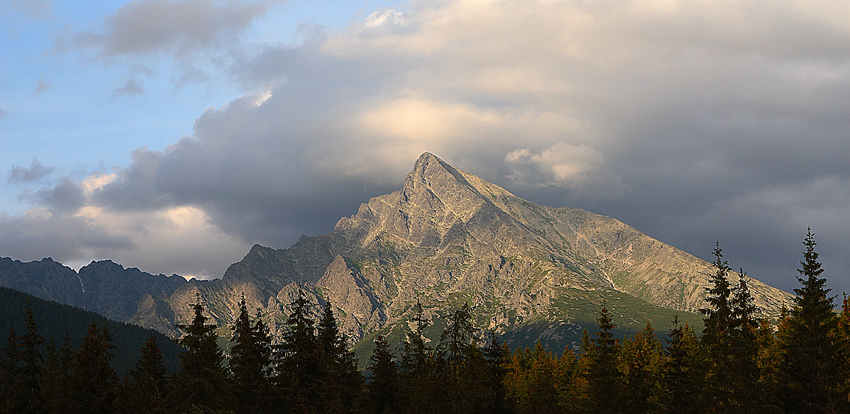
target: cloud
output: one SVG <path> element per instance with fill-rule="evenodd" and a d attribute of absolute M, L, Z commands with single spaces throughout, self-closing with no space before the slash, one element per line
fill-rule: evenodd
<path fill-rule="evenodd" d="M 112 97 L 127 96 L 132 96 L 142 94 L 144 94 L 143 82 L 138 80 L 130 79 L 123 86 L 116 88 L 113 92 Z"/>
<path fill-rule="evenodd" d="M 408 21 L 407 16 L 402 12 L 387 8 L 373 13 L 368 16 L 365 23 L 366 27 L 374 29 L 376 28 L 399 27 L 407 25 Z"/>
<path fill-rule="evenodd" d="M 200 209 L 191 206 L 171 207 L 153 211 L 111 212 L 92 204 L 89 198 L 99 189 L 116 179 L 113 174 L 96 174 L 76 183 L 66 179 L 54 187 L 37 192 L 32 198 L 47 207 L 33 207 L 20 217 L 11 217 L 0 214 L 0 249 L 4 254 L 22 260 L 37 260 L 49 256 L 65 263 L 85 263 L 97 259 L 112 259 L 127 266 L 138 267 L 153 273 L 177 274 L 201 278 L 220 277 L 228 265 L 240 259 L 250 247 L 250 243 L 222 232 L 220 228 L 210 223 L 209 217 Z"/>
<path fill-rule="evenodd" d="M 105 19 L 105 28 L 102 33 L 84 32 L 79 34 L 75 44 L 79 46 L 98 48 L 100 56 L 117 56 L 155 54 L 166 51 L 181 55 L 225 41 L 227 37 L 237 36 L 250 26 L 253 21 L 264 13 L 271 2 L 249 2 L 194 0 L 176 1 L 162 0 L 137 0 L 127 4 Z"/>
<path fill-rule="evenodd" d="M 4 108 L 0 108 L 0 119 L 1 119 L 5 118 L 8 114 L 8 113 Z"/>
<path fill-rule="evenodd" d="M 51 16 L 54 1 L 50 0 L 12 0 L 10 3 L 13 8 L 30 18 L 39 20 L 47 18 Z"/>
<path fill-rule="evenodd" d="M 52 88 L 52 84 L 48 83 L 43 76 L 39 79 L 37 86 L 32 95 L 35 96 L 40 94 Z"/>
<path fill-rule="evenodd" d="M 97 208 L 98 217 L 158 217 L 173 209 L 190 208 L 214 230 L 240 241 L 287 247 L 300 235 L 328 232 L 340 216 L 353 214 L 369 197 L 398 188 L 418 155 L 426 150 L 540 204 L 579 207 L 618 218 L 651 235 L 708 259 L 715 240 L 729 246 L 729 254 L 751 258 L 741 264 L 752 276 L 783 284 L 771 263 L 796 262 L 806 225 L 823 237 L 823 258 L 841 255 L 841 220 L 850 221 L 840 187 L 850 182 L 845 156 L 850 152 L 850 92 L 849 7 L 837 1 L 824 8 L 793 0 L 764 3 L 694 1 L 548 2 L 550 1 L 415 1 L 405 13 L 383 8 L 335 33 L 317 29 L 297 44 L 259 44 L 239 49 L 240 58 L 224 59 L 227 72 L 240 86 L 253 91 L 198 116 L 192 134 L 163 151 L 136 149 L 130 165 L 115 170 L 113 180 L 90 192 L 82 209 Z M 104 60 L 166 55 L 177 61 L 213 50 L 231 52 L 230 42 L 242 42 L 246 28 L 265 12 L 268 3 L 146 1 L 130 3 L 108 19 L 102 32 L 77 35 L 76 46 L 93 48 Z M 177 16 L 197 15 L 196 23 L 183 26 Z M 831 262 L 837 273 L 850 271 L 850 263 Z M 204 72 L 186 71 L 185 76 L 203 78 Z M 135 221 L 114 221 L 117 230 Z M 44 195 L 39 202 L 47 206 L 53 198 Z"/>
<path fill-rule="evenodd" d="M 69 178 L 64 178 L 54 187 L 37 191 L 32 197 L 36 199 L 40 204 L 48 207 L 50 211 L 67 212 L 75 212 L 83 206 L 85 201 L 83 191 L 74 181 Z"/>
<path fill-rule="evenodd" d="M 52 167 L 46 167 L 35 158 L 34 158 L 29 167 L 24 167 L 13 165 L 8 174 L 7 183 L 14 184 L 25 183 L 37 181 L 45 177 L 53 172 L 56 169 Z"/>
<path fill-rule="evenodd" d="M 537 187 L 553 186 L 576 190 L 582 190 L 593 188 L 596 192 L 604 189 L 609 191 L 614 190 L 609 184 L 618 184 L 618 180 L 611 177 L 607 167 L 604 155 L 590 145 L 574 145 L 566 143 L 558 143 L 539 152 L 533 152 L 527 148 L 519 148 L 508 153 L 505 157 L 505 162 L 514 170 L 507 178 L 519 185 Z"/>

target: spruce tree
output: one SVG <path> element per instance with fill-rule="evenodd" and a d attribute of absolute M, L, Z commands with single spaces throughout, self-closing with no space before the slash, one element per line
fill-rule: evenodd
<path fill-rule="evenodd" d="M 283 333 L 280 344 L 275 347 L 275 374 L 274 383 L 282 392 L 291 412 L 296 413 L 315 411 L 321 402 L 321 384 L 322 374 L 320 368 L 320 358 L 313 320 L 310 315 L 310 304 L 300 286 L 296 298 L 291 305 L 292 311 L 286 322 L 287 330 Z"/>
<path fill-rule="evenodd" d="M 619 341 L 614 338 L 612 330 L 615 326 L 606 305 L 603 303 L 599 319 L 599 329 L 596 333 L 590 345 L 589 357 L 590 361 L 586 375 L 588 386 L 589 398 L 593 411 L 599 413 L 609 413 L 614 412 L 620 407 L 621 399 L 620 391 L 622 382 L 618 366 L 620 347 Z"/>
<path fill-rule="evenodd" d="M 96 323 L 92 322 L 89 327 L 81 347 L 76 356 L 72 372 L 72 396 L 73 412 L 80 413 L 110 413 L 115 412 L 119 389 L 119 379 L 110 365 L 114 347 L 112 343 L 113 337 L 107 325 L 100 329 Z"/>
<path fill-rule="evenodd" d="M 469 305 L 465 303 L 461 308 L 451 313 L 445 329 L 441 335 L 435 358 L 437 362 L 439 384 L 442 391 L 433 397 L 441 399 L 444 404 L 441 410 L 455 413 L 480 411 L 487 393 L 480 379 L 486 377 L 487 373 L 486 364 L 475 340 L 475 332 L 472 322 L 472 317 Z"/>
<path fill-rule="evenodd" d="M 316 338 L 318 346 L 320 367 L 322 376 L 321 383 L 322 404 L 320 408 L 324 411 L 347 412 L 351 411 L 362 387 L 362 377 L 358 371 L 356 357 L 352 351 L 348 349 L 348 340 L 339 330 L 333 312 L 331 302 L 327 301 L 324 306 L 322 316 L 318 324 Z"/>
<path fill-rule="evenodd" d="M 709 306 L 699 310 L 705 315 L 702 339 L 700 343 L 704 350 L 708 361 L 708 371 L 706 375 L 706 403 L 714 407 L 718 411 L 727 411 L 734 403 L 731 392 L 733 377 L 734 361 L 733 357 L 734 347 L 733 338 L 734 318 L 731 300 L 732 290 L 728 275 L 731 270 L 724 258 L 718 242 L 713 252 L 715 272 L 709 279 L 711 287 L 706 288 L 707 294 L 706 301 Z"/>
<path fill-rule="evenodd" d="M 392 354 L 386 341 L 383 336 L 378 335 L 375 341 L 375 348 L 369 362 L 368 369 L 370 374 L 370 378 L 367 384 L 367 393 L 370 406 L 370 412 L 378 414 L 391 414 L 400 412 L 400 408 L 398 390 L 398 370 Z"/>
<path fill-rule="evenodd" d="M 813 413 L 844 412 L 848 409 L 845 396 L 840 392 L 843 381 L 841 377 L 842 346 L 838 326 L 839 317 L 834 313 L 834 297 L 829 296 L 830 289 L 826 288 L 826 279 L 819 276 L 823 273 L 815 248 L 816 244 L 813 234 L 809 228 L 803 243 L 805 249 L 798 280 L 802 286 L 793 290 L 796 294 L 795 303 L 783 328 L 777 333 L 780 347 L 784 357 L 782 368 L 782 379 L 785 385 L 785 408 L 790 412 L 809 412 Z"/>
<path fill-rule="evenodd" d="M 142 354 L 139 360 L 135 362 L 134 368 L 130 370 L 131 383 L 127 384 L 128 393 L 123 410 L 136 413 L 160 413 L 165 412 L 166 406 L 165 402 L 167 374 L 162 355 L 155 336 L 151 335 L 142 348 Z"/>
<path fill-rule="evenodd" d="M 485 403 L 484 411 L 494 414 L 508 413 L 509 410 L 504 382 L 506 372 L 505 366 L 510 356 L 510 348 L 505 344 L 501 342 L 493 331 L 488 331 L 485 338 L 485 346 L 482 351 L 487 365 L 487 370 L 488 374 L 485 388 L 488 392 Z"/>
<path fill-rule="evenodd" d="M 734 384 L 731 389 L 732 399 L 738 411 L 750 412 L 759 410 L 768 402 L 763 400 L 764 395 L 760 381 L 761 376 L 758 364 L 759 353 L 758 332 L 758 321 L 757 316 L 760 312 L 749 290 L 745 272 L 741 269 L 737 283 L 733 290 L 733 296 L 729 303 L 733 306 L 732 315 L 732 362 L 730 375 Z"/>
<path fill-rule="evenodd" d="M 178 342 L 186 349 L 178 356 L 182 366 L 173 381 L 173 385 L 167 397 L 167 403 L 177 411 L 188 411 L 193 410 L 210 411 L 231 409 L 233 402 L 232 391 L 224 369 L 224 359 L 222 351 L 217 345 L 216 324 L 208 324 L 209 317 L 205 315 L 200 295 L 198 294 L 196 303 L 191 305 L 193 312 L 193 318 L 190 324 L 177 325 L 185 334 Z"/>
<path fill-rule="evenodd" d="M 431 348 L 426 344 L 425 332 L 430 322 L 425 318 L 422 303 L 418 301 L 414 307 L 414 314 L 411 320 L 414 324 L 414 329 L 406 333 L 406 340 L 403 345 L 400 368 L 402 378 L 401 383 L 402 405 L 406 407 L 406 411 L 410 413 L 431 413 L 439 410 L 439 399 L 433 397 L 439 394 L 439 389 L 435 371 L 436 367 Z"/>
<path fill-rule="evenodd" d="M 64 361 L 64 349 L 57 348 L 55 341 L 52 337 L 47 343 L 44 355 L 45 362 L 42 380 L 42 393 L 44 401 L 43 409 L 45 413 L 64 413 L 70 405 L 70 387 L 71 381 L 70 364 Z"/>
<path fill-rule="evenodd" d="M 19 365 L 21 358 L 20 344 L 16 335 L 14 325 L 12 325 L 6 340 L 6 344 L 0 351 L 0 413 L 12 412 L 12 396 L 13 388 L 18 381 L 20 369 Z"/>
<path fill-rule="evenodd" d="M 43 411 L 43 404 L 41 382 L 44 366 L 44 360 L 41 349 L 45 342 L 43 337 L 38 332 L 38 328 L 35 322 L 31 304 L 28 300 L 25 312 L 25 324 L 26 332 L 20 339 L 19 359 L 22 365 L 19 367 L 17 380 L 13 387 L 10 399 L 15 413 L 39 413 Z"/>
<path fill-rule="evenodd" d="M 415 377 L 419 377 L 425 375 L 429 369 L 429 362 L 431 350 L 425 343 L 425 331 L 429 324 L 427 319 L 425 318 L 421 302 L 418 301 L 414 307 L 415 313 L 412 319 L 416 328 L 412 331 L 406 333 L 406 340 L 403 345 L 403 349 L 401 365 L 402 371 Z"/>
<path fill-rule="evenodd" d="M 697 412 L 703 376 L 699 369 L 697 358 L 699 343 L 693 330 L 688 324 L 680 325 L 677 315 L 673 321 L 673 326 L 670 330 L 665 351 L 666 359 L 662 379 L 663 387 L 665 391 L 664 406 L 664 411 L 671 414 Z"/>
<path fill-rule="evenodd" d="M 270 391 L 269 373 L 271 362 L 271 339 L 267 329 L 263 323 L 259 313 L 256 322 L 252 322 L 248 312 L 246 301 L 243 294 L 239 306 L 239 314 L 234 323 L 231 340 L 232 346 L 230 351 L 231 355 L 229 363 L 230 371 L 235 384 L 236 399 L 241 410 L 247 413 L 262 412 L 267 409 Z"/>
<path fill-rule="evenodd" d="M 624 386 L 624 405 L 627 411 L 634 413 L 656 413 L 660 411 L 660 406 L 662 390 L 661 385 L 661 377 L 663 369 L 663 348 L 649 322 L 644 329 L 632 337 L 626 339 L 622 345 L 620 357 Z"/>

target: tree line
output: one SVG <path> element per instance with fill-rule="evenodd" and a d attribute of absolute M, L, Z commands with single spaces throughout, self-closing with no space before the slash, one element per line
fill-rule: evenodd
<path fill-rule="evenodd" d="M 229 355 L 225 353 L 199 299 L 192 307 L 194 316 L 190 324 L 178 326 L 185 333 L 178 342 L 184 347 L 179 371 L 168 376 L 155 338 L 149 339 L 129 376 L 121 381 L 110 367 L 112 334 L 107 326 L 91 325 L 79 350 L 72 350 L 68 340 L 59 346 L 40 337 L 29 307 L 22 336 L 12 328 L 0 355 L 0 413 L 492 413 L 850 413 L 850 303 L 845 296 L 840 313 L 835 311 L 811 231 L 806 234 L 794 306 L 783 310 L 777 321 L 768 321 L 755 305 L 742 270 L 737 280 L 730 280 L 731 270 L 718 245 L 704 309 L 704 329 L 700 332 L 676 321 L 666 335 L 658 335 L 648 323 L 643 330 L 620 341 L 611 333 L 616 323 L 603 303 L 594 334 L 585 332 L 577 348 L 569 347 L 558 357 L 538 343 L 535 347 L 512 350 L 493 333 L 476 331 L 468 304 L 448 315 L 440 339 L 432 343 L 423 335 L 430 322 L 418 302 L 400 351 L 395 353 L 384 337 L 378 335 L 364 374 L 360 372 L 347 338 L 339 330 L 329 302 L 318 319 L 311 318 L 310 305 L 302 291 L 295 297 L 283 336 L 273 339 L 260 314 L 250 315 L 243 296 L 231 331 Z"/>

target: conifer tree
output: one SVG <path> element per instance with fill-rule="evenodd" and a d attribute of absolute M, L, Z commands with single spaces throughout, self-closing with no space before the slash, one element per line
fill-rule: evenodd
<path fill-rule="evenodd" d="M 406 333 L 406 340 L 403 345 L 401 361 L 401 384 L 402 403 L 408 413 L 431 413 L 439 410 L 439 401 L 434 396 L 439 394 L 435 370 L 436 366 L 431 349 L 426 343 L 425 331 L 429 325 L 429 321 L 425 318 L 422 303 L 418 301 L 414 307 L 414 314 L 411 319 L 414 324 L 414 330 Z"/>
<path fill-rule="evenodd" d="M 18 381 L 19 375 L 19 364 L 21 357 L 20 344 L 16 335 L 14 326 L 13 324 L 7 337 L 5 346 L 0 353 L 0 413 L 12 412 L 12 395 L 13 388 Z"/>
<path fill-rule="evenodd" d="M 70 385 L 71 381 L 70 368 L 70 364 L 64 361 L 63 349 L 57 349 L 55 341 L 52 337 L 47 343 L 44 356 L 45 361 L 44 370 L 42 378 L 42 392 L 44 403 L 43 409 L 45 413 L 63 413 L 70 404 Z"/>
<path fill-rule="evenodd" d="M 353 409 L 354 403 L 362 388 L 362 377 L 358 371 L 356 358 L 353 351 L 349 350 L 347 338 L 340 332 L 335 319 L 330 301 L 324 304 L 322 316 L 318 324 L 316 337 L 318 346 L 320 367 L 322 372 L 321 387 L 323 411 L 348 412 Z"/>
<path fill-rule="evenodd" d="M 415 313 L 412 319 L 415 325 L 415 330 L 411 332 L 406 332 L 406 340 L 403 345 L 403 349 L 401 365 L 402 371 L 406 373 L 411 374 L 415 377 L 420 377 L 426 374 L 429 369 L 429 355 L 431 351 L 425 342 L 425 331 L 429 325 L 428 321 L 424 316 L 421 302 L 418 301 L 414 307 Z"/>
<path fill-rule="evenodd" d="M 805 249 L 798 280 L 802 286 L 794 290 L 796 297 L 786 324 L 777 334 L 781 351 L 784 357 L 782 368 L 782 379 L 787 388 L 783 394 L 787 397 L 784 408 L 791 412 L 846 412 L 848 408 L 845 396 L 840 391 L 842 382 L 841 373 L 842 347 L 838 326 L 838 318 L 833 311 L 835 298 L 829 296 L 830 289 L 826 288 L 826 279 L 819 276 L 823 273 L 815 248 L 814 234 L 809 229 L 803 243 Z"/>
<path fill-rule="evenodd" d="M 22 365 L 19 367 L 17 380 L 13 387 L 10 399 L 15 413 L 40 413 L 43 409 L 41 382 L 44 365 L 44 359 L 40 349 L 44 344 L 44 339 L 38 332 L 38 328 L 35 322 L 31 304 L 28 300 L 25 312 L 25 323 L 26 333 L 20 338 L 19 359 Z"/>
<path fill-rule="evenodd" d="M 705 315 L 704 322 L 705 326 L 700 344 L 703 348 L 708 362 L 708 370 L 706 374 L 706 402 L 719 411 L 726 411 L 735 403 L 732 399 L 731 390 L 733 378 L 732 373 L 734 367 L 733 350 L 734 352 L 733 335 L 734 318 L 731 300 L 732 291 L 728 276 L 731 269 L 724 259 L 718 242 L 713 252 L 715 272 L 710 278 L 711 287 L 706 288 L 707 293 L 706 300 L 709 306 L 699 310 Z"/>
<path fill-rule="evenodd" d="M 392 354 L 386 341 L 383 336 L 378 335 L 375 341 L 375 349 L 369 363 L 368 368 L 371 375 L 367 385 L 368 399 L 371 405 L 371 412 L 378 414 L 388 414 L 399 413 L 400 409 L 398 391 L 398 370 Z"/>
<path fill-rule="evenodd" d="M 618 367 L 618 361 L 620 350 L 619 341 L 614 338 L 612 331 L 615 326 L 610 316 L 607 306 L 603 303 L 599 319 L 599 329 L 596 333 L 591 345 L 590 362 L 587 374 L 587 379 L 589 390 L 589 398 L 594 411 L 600 413 L 609 413 L 614 412 L 620 407 L 621 397 L 620 393 L 621 385 L 621 377 Z"/>
<path fill-rule="evenodd" d="M 703 376 L 699 369 L 697 358 L 699 343 L 693 330 L 688 324 L 680 325 L 677 315 L 673 321 L 673 326 L 670 330 L 665 352 L 666 358 L 662 380 L 666 394 L 664 404 L 666 413 L 685 413 L 698 412 L 699 397 L 702 386 L 701 382 Z"/>
<path fill-rule="evenodd" d="M 662 392 L 660 380 L 663 368 L 663 362 L 662 357 L 663 349 L 650 324 L 648 322 L 644 329 L 632 337 L 626 339 L 622 345 L 620 357 L 624 386 L 624 405 L 627 411 L 634 413 L 656 413 L 660 411 L 661 396 Z"/>
<path fill-rule="evenodd" d="M 300 286 L 296 298 L 291 305 L 292 311 L 286 322 L 287 329 L 283 334 L 279 345 L 275 347 L 275 383 L 282 391 L 291 412 L 297 413 L 304 412 L 311 412 L 316 410 L 321 398 L 321 383 L 320 358 L 313 320 L 310 315 L 310 304 Z"/>
<path fill-rule="evenodd" d="M 756 337 L 758 351 L 757 358 L 757 366 L 759 374 L 759 380 L 758 384 L 761 395 L 758 400 L 765 407 L 779 407 L 780 397 L 781 393 L 780 389 L 781 381 L 780 377 L 782 359 L 775 333 L 775 328 L 767 318 L 760 319 Z"/>
<path fill-rule="evenodd" d="M 173 385 L 167 397 L 168 404 L 178 412 L 191 410 L 212 411 L 229 409 L 233 404 L 233 398 L 224 368 L 224 359 L 222 351 L 217 345 L 216 324 L 206 324 L 210 318 L 205 315 L 199 294 L 195 304 L 190 305 L 193 311 L 193 318 L 190 324 L 177 325 L 185 334 L 178 342 L 187 350 L 178 355 L 182 366 L 173 381 Z"/>
<path fill-rule="evenodd" d="M 268 408 L 268 403 L 270 391 L 269 371 L 271 363 L 271 338 L 258 313 L 256 322 L 252 322 L 248 312 L 246 301 L 243 293 L 239 306 L 240 312 L 234 323 L 232 338 L 231 357 L 229 363 L 230 371 L 235 384 L 236 399 L 241 410 L 246 413 L 261 412 Z"/>
<path fill-rule="evenodd" d="M 759 351 L 757 338 L 758 334 L 758 321 L 757 316 L 759 311 L 749 291 L 745 273 L 742 268 L 730 302 L 733 308 L 732 313 L 732 361 L 730 375 L 734 384 L 731 388 L 731 397 L 738 411 L 752 412 L 761 409 L 766 403 L 763 399 L 764 395 L 760 382 L 761 377 L 758 364 Z"/>
<path fill-rule="evenodd" d="M 72 401 L 74 412 L 79 413 L 113 413 L 116 409 L 115 403 L 119 392 L 119 383 L 118 378 L 110 364 L 114 347 L 112 343 L 113 337 L 107 325 L 100 329 L 96 323 L 92 322 L 89 327 L 80 349 L 77 353 L 72 372 Z"/>
<path fill-rule="evenodd" d="M 128 394 L 122 408 L 125 412 L 144 413 L 165 413 L 166 405 L 165 401 L 167 374 L 162 355 L 155 336 L 151 335 L 143 347 L 141 358 L 135 362 L 134 368 L 129 371 L 133 382 L 127 385 Z"/>
<path fill-rule="evenodd" d="M 441 335 L 435 358 L 438 364 L 440 384 L 443 391 L 434 397 L 442 397 L 443 400 L 447 399 L 444 410 L 454 413 L 474 412 L 482 406 L 486 392 L 478 378 L 486 377 L 486 368 L 483 356 L 474 339 L 475 335 L 470 308 L 468 304 L 464 304 L 461 308 L 451 313 L 445 329 Z"/>
<path fill-rule="evenodd" d="M 488 375 L 485 387 L 488 391 L 483 411 L 494 414 L 508 413 L 509 411 L 504 383 L 505 375 L 505 366 L 510 356 L 510 348 L 505 344 L 501 342 L 493 331 L 487 332 L 485 346 L 482 352 L 486 362 Z"/>
<path fill-rule="evenodd" d="M 555 380 L 555 375 L 557 368 L 557 362 L 551 352 L 543 348 L 542 344 L 538 341 L 530 353 L 526 354 L 528 359 L 526 363 L 527 369 L 524 382 L 524 400 L 518 408 L 520 412 L 533 413 L 553 412 L 558 410 L 558 391 Z"/>

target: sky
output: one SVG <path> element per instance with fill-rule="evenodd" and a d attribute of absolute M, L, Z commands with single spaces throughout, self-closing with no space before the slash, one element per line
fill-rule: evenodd
<path fill-rule="evenodd" d="M 787 291 L 796 287 L 806 229 L 811 227 L 832 293 L 850 292 L 850 5 L 847 1 L 775 0 L 538 0 L 303 1 L 151 0 L 84 2 L 53 0 L 0 0 L 0 256 L 27 261 L 49 257 L 75 267 L 106 258 L 147 272 L 218 278 L 255 243 L 286 249 L 302 235 L 329 234 L 340 217 L 353 215 L 368 198 L 399 189 L 417 157 L 426 151 L 535 203 L 556 207 L 571 206 L 614 217 L 655 238 L 707 260 L 718 241 L 731 267 Z"/>

